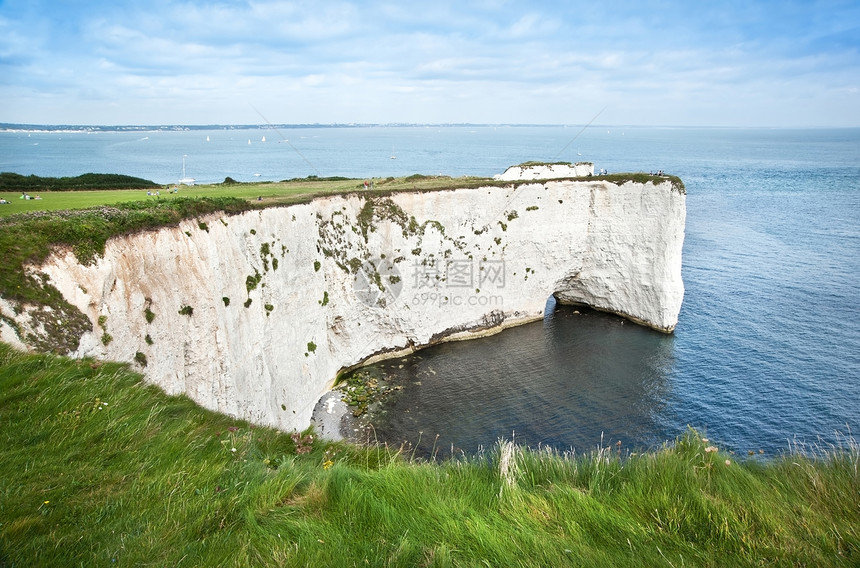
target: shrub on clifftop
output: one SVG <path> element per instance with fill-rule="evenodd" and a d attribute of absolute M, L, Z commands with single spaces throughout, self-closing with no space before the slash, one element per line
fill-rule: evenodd
<path fill-rule="evenodd" d="M 0 175 L 0 191 L 8 191 L 34 193 L 42 191 L 76 191 L 118 189 L 149 189 L 162 187 L 150 180 L 119 174 L 103 174 L 89 173 L 74 177 L 44 177 L 33 175 L 27 176 L 3 171 Z"/>

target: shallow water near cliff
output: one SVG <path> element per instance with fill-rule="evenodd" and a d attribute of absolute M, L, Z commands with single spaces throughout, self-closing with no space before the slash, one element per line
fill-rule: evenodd
<path fill-rule="evenodd" d="M 188 174 L 202 181 L 282 179 L 309 175 L 382 176 L 412 173 L 489 176 L 525 160 L 588 160 L 612 172 L 661 170 L 680 176 L 686 184 L 688 217 L 683 264 L 686 295 L 675 334 L 663 335 L 606 314 L 568 308 L 549 310 L 544 320 L 473 341 L 444 344 L 378 366 L 378 373 L 405 387 L 373 418 L 375 438 L 396 445 L 408 440 L 422 456 L 455 448 L 470 453 L 510 436 L 525 444 L 584 450 L 621 441 L 625 448 L 651 447 L 682 434 L 687 424 L 707 431 L 710 438 L 741 454 L 762 449 L 766 456 L 789 448 L 789 441 L 829 444 L 838 440 L 834 432 L 857 432 L 860 416 L 860 130 L 698 129 L 591 127 L 577 137 L 578 127 L 382 127 L 349 129 L 311 128 L 274 131 L 212 131 L 98 133 L 0 133 L 0 170 L 39 175 L 76 175 L 92 171 L 134 175 L 165 183 L 178 179 L 183 155 L 187 155 Z M 279 139 L 286 137 L 299 153 Z"/>
<path fill-rule="evenodd" d="M 389 443 L 403 441 L 419 455 L 449 455 L 451 451 L 471 453 L 481 446 L 488 447 L 498 438 L 512 438 L 524 445 L 587 448 L 605 440 L 639 441 L 663 432 L 660 416 L 665 411 L 670 387 L 668 380 L 673 363 L 673 337 L 626 322 L 622 318 L 582 308 L 563 307 L 547 315 L 543 322 L 514 327 L 497 335 L 464 342 L 445 343 L 404 358 L 379 363 L 362 370 L 389 385 L 401 386 L 371 418 L 374 427 L 370 434 Z"/>

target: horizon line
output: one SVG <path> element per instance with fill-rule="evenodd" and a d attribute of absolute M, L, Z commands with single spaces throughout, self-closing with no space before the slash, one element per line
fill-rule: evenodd
<path fill-rule="evenodd" d="M 137 130 L 173 130 L 177 131 L 213 129 L 236 130 L 258 129 L 263 130 L 276 130 L 280 128 L 367 128 L 382 127 L 391 128 L 414 127 L 560 127 L 582 127 L 587 125 L 576 123 L 486 123 L 452 122 L 429 123 L 411 122 L 371 123 L 344 122 L 322 123 L 282 123 L 278 124 L 260 123 L 236 123 L 188 124 L 161 123 L 153 124 L 96 124 L 74 123 L 26 123 L 0 122 L 0 131 L 42 131 L 61 130 L 100 131 Z M 643 128 L 686 129 L 767 129 L 775 130 L 782 129 L 845 129 L 860 128 L 860 126 L 794 126 L 730 125 L 645 125 L 623 124 L 591 124 L 591 128 Z"/>

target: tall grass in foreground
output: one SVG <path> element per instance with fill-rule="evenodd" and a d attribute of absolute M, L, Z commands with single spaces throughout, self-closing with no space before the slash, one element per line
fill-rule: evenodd
<path fill-rule="evenodd" d="M 392 449 L 331 444 L 250 425 L 197 407 L 185 397 L 170 397 L 147 385 L 124 365 L 20 353 L 0 343 L 0 566 L 645 566 L 860 565 L 860 478 L 857 447 L 851 440 L 813 455 L 792 454 L 766 462 L 738 462 L 690 430 L 674 444 L 642 455 L 619 456 L 615 449 L 600 449 L 586 455 L 565 455 L 547 450 L 524 450 L 504 441 L 482 455 L 437 464 L 413 461 Z"/>

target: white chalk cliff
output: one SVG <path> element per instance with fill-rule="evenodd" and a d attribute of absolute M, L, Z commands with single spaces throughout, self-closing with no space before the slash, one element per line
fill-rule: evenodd
<path fill-rule="evenodd" d="M 307 428 L 316 401 L 332 387 L 338 372 L 374 357 L 428 345 L 446 339 L 466 338 L 541 318 L 548 296 L 613 312 L 667 333 L 674 329 L 682 302 L 681 256 L 685 222 L 685 193 L 669 181 L 657 183 L 560 180 L 531 182 L 505 187 L 398 193 L 371 197 L 359 193 L 315 199 L 310 203 L 252 211 L 233 216 L 213 215 L 183 222 L 180 226 L 111 239 L 102 258 L 85 267 L 69 252 L 57 252 L 40 268 L 66 299 L 90 318 L 94 331 L 85 334 L 75 355 L 131 362 L 168 393 L 184 393 L 207 408 L 287 431 Z M 0 339 L 13 341 L 6 326 Z M 102 333 L 113 337 L 105 346 Z"/>

